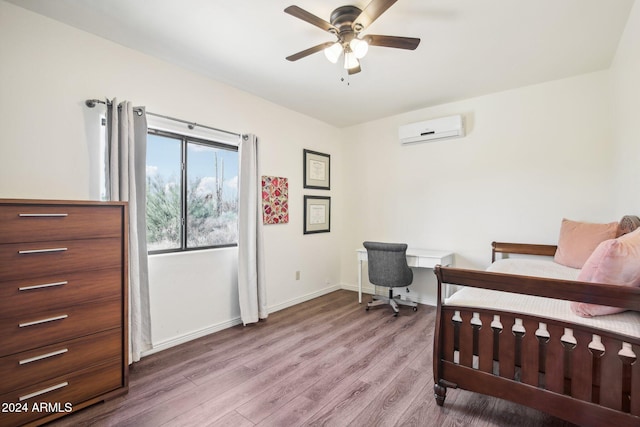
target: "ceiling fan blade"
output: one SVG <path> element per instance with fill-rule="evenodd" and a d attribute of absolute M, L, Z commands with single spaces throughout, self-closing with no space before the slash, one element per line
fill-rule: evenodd
<path fill-rule="evenodd" d="M 328 32 L 335 31 L 337 34 L 338 30 L 328 22 L 295 5 L 293 5 L 284 9 L 284 12 L 289 14 L 304 21 L 316 26 Z"/>
<path fill-rule="evenodd" d="M 352 75 L 361 72 L 362 70 L 360 65 L 358 65 L 358 66 L 348 69 L 348 75 Z"/>
<path fill-rule="evenodd" d="M 292 61 L 296 61 L 310 55 L 323 50 L 328 47 L 334 44 L 334 42 L 326 42 L 321 44 L 320 44 L 286 57 L 287 60 Z"/>
<path fill-rule="evenodd" d="M 377 35 L 368 35 L 362 38 L 366 41 L 372 46 L 378 46 L 396 48 L 411 50 L 415 50 L 420 42 L 420 38 L 414 38 L 393 36 Z"/>
<path fill-rule="evenodd" d="M 367 28 L 381 15 L 398 0 L 372 0 L 365 8 L 354 22 L 354 28 L 356 24 L 362 25 L 362 28 Z"/>

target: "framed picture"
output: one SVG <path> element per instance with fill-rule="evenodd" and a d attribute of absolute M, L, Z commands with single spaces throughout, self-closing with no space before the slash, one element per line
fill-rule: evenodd
<path fill-rule="evenodd" d="M 330 197 L 304 195 L 304 234 L 321 233 L 330 231 L 330 212 L 331 202 Z"/>
<path fill-rule="evenodd" d="M 330 155 L 304 149 L 303 152 L 303 159 L 304 179 L 303 184 L 304 188 L 330 190 Z"/>

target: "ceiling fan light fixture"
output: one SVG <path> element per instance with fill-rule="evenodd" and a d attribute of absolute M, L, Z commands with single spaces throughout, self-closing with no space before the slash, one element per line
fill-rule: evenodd
<path fill-rule="evenodd" d="M 361 59 L 367 54 L 369 45 L 365 40 L 360 39 L 356 37 L 351 40 L 349 44 L 351 50 L 355 55 L 356 58 Z"/>
<path fill-rule="evenodd" d="M 336 64 L 343 50 L 342 46 L 338 41 L 330 46 L 324 49 L 324 53 L 326 57 L 329 61 Z"/>
<path fill-rule="evenodd" d="M 351 69 L 357 68 L 359 66 L 359 62 L 354 52 L 348 51 L 349 52 L 345 52 L 345 55 L 344 68 L 348 70 Z"/>

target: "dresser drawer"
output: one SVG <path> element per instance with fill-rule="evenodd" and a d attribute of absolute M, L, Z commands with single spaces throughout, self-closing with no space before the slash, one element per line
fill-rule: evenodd
<path fill-rule="evenodd" d="M 116 297 L 123 292 L 123 270 L 119 267 L 102 270 L 84 271 L 72 273 L 57 273 L 50 276 L 31 279 L 23 279 L 6 282 L 0 282 L 0 318 L 13 318 L 28 312 L 40 312 L 50 309 L 56 309 L 85 303 L 98 299 Z"/>
<path fill-rule="evenodd" d="M 123 261 L 122 244 L 121 238 L 108 238 L 104 239 L 59 241 L 55 242 L 37 242 L 0 245 L 0 281 L 9 281 L 28 278 L 45 277 L 61 273 L 121 266 Z"/>
<path fill-rule="evenodd" d="M 123 221 L 122 206 L 83 206 L 61 205 L 15 205 L 0 205 L 0 244 L 9 243 L 64 240 L 88 238 L 115 237 L 121 234 Z"/>
<path fill-rule="evenodd" d="M 114 329 L 72 340 L 0 358 L 0 394 L 5 394 L 17 389 L 23 389 L 37 383 L 105 362 L 122 356 L 122 342 L 123 338 L 121 328 Z"/>
<path fill-rule="evenodd" d="M 29 387 L 17 390 L 5 395 L 0 395 L 0 402 L 13 405 L 13 413 L 0 412 L 0 426 L 14 426 L 23 424 L 52 414 L 69 412 L 78 404 L 105 393 L 115 390 L 124 386 L 123 364 L 118 358 L 108 363 L 45 381 Z M 17 412 L 18 408 L 22 412 Z"/>
<path fill-rule="evenodd" d="M 73 306 L 62 309 L 51 309 L 36 313 L 25 313 L 14 318 L 0 318 L 0 356 L 3 356 L 38 348 L 42 346 L 58 343 L 71 339 L 117 327 L 123 324 L 123 298 L 107 299 L 81 305 Z"/>

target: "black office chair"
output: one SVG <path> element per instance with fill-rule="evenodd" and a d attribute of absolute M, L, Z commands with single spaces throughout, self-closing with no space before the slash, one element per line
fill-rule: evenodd
<path fill-rule="evenodd" d="M 413 282 L 413 272 L 407 263 L 406 256 L 407 244 L 372 242 L 365 241 L 363 244 L 367 251 L 369 280 L 372 284 L 389 288 L 389 292 L 388 297 L 381 295 L 374 294 L 372 302 L 368 303 L 366 310 L 368 311 L 371 307 L 386 304 L 390 304 L 394 312 L 394 316 L 397 316 L 399 311 L 398 304 L 413 307 L 413 311 L 417 311 L 417 304 L 412 301 L 401 299 L 393 296 L 393 288 L 400 287 L 406 288 Z"/>

